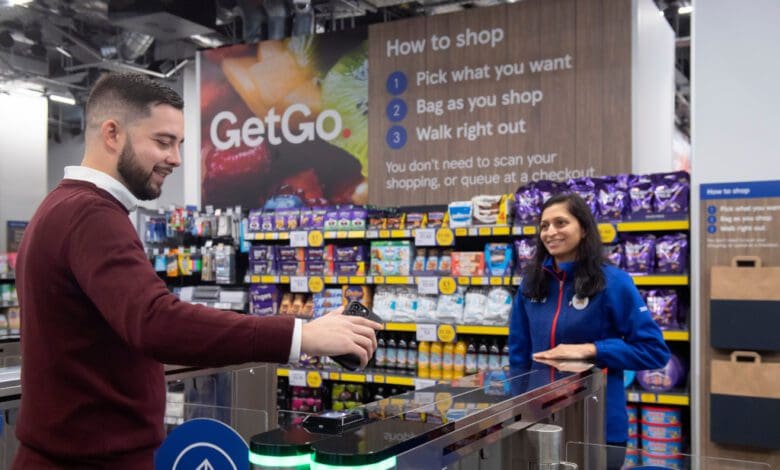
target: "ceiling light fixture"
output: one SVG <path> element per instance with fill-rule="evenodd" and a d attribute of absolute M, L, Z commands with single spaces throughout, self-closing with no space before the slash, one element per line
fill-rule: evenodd
<path fill-rule="evenodd" d="M 75 98 L 71 96 L 64 95 L 52 93 L 50 93 L 48 97 L 51 101 L 53 101 L 65 104 L 72 105 L 76 104 Z"/>
<path fill-rule="evenodd" d="M 56 46 L 55 50 L 64 56 L 68 58 L 72 58 L 72 56 L 64 47 L 60 46 Z"/>
<path fill-rule="evenodd" d="M 200 47 L 209 48 L 214 48 L 219 47 L 225 45 L 225 43 L 219 39 L 207 36 L 197 34 L 190 36 L 190 39 L 197 43 Z"/>
<path fill-rule="evenodd" d="M 678 9 L 678 14 L 681 15 L 691 14 L 693 11 L 693 6 L 683 6 Z"/>
<path fill-rule="evenodd" d="M 28 3 L 32 3 L 32 0 L 10 0 L 9 4 L 11 5 L 9 6 L 24 6 L 30 4 Z"/>

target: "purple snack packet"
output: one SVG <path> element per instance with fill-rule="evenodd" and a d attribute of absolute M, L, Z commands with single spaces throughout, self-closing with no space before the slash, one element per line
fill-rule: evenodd
<path fill-rule="evenodd" d="M 678 234 L 666 235 L 658 238 L 655 245 L 656 268 L 656 272 L 661 273 L 681 273 L 685 272 L 687 265 L 688 240 L 685 234 L 682 233 Z"/>
<path fill-rule="evenodd" d="M 335 246 L 335 261 L 340 262 L 348 262 L 369 261 L 368 247 L 364 245 L 359 245 L 355 246 Z"/>
<path fill-rule="evenodd" d="M 678 297 L 675 291 L 661 289 L 659 290 L 652 290 L 648 291 L 646 301 L 648 309 L 653 319 L 661 329 L 678 328 Z"/>
<path fill-rule="evenodd" d="M 275 258 L 275 251 L 273 246 L 269 245 L 252 245 L 249 252 L 249 262 L 258 261 L 266 261 L 271 260 Z"/>
<path fill-rule="evenodd" d="M 625 270 L 630 273 L 639 274 L 649 274 L 653 272 L 655 257 L 655 235 L 626 235 L 624 238 L 624 254 Z"/>
<path fill-rule="evenodd" d="M 356 207 L 352 210 L 351 223 L 351 229 L 356 230 L 364 230 L 366 227 L 366 222 L 368 214 L 367 210 L 363 207 Z"/>
<path fill-rule="evenodd" d="M 299 248 L 287 246 L 276 246 L 276 259 L 282 261 L 301 261 L 305 259 L 304 250 L 303 248 Z"/>
<path fill-rule="evenodd" d="M 520 275 L 524 272 L 526 268 L 532 261 L 536 253 L 536 244 L 535 239 L 531 238 L 514 239 L 514 244 L 516 256 L 515 272 Z"/>
<path fill-rule="evenodd" d="M 553 196 L 558 194 L 563 193 L 568 191 L 568 186 L 564 183 L 544 180 L 534 183 L 533 187 L 538 191 L 541 199 L 541 206 L 545 203 Z"/>
<path fill-rule="evenodd" d="M 625 259 L 624 248 L 620 243 L 612 245 L 605 245 L 604 248 L 605 256 L 609 262 L 619 268 L 624 268 L 624 257 Z"/>
<path fill-rule="evenodd" d="M 260 223 L 260 232 L 269 232 L 274 231 L 275 218 L 275 214 L 272 210 L 271 212 L 263 212 L 261 216 Z"/>
<path fill-rule="evenodd" d="M 262 210 L 256 209 L 252 209 L 254 210 L 250 210 L 248 217 L 248 232 L 257 232 L 261 231 Z"/>
<path fill-rule="evenodd" d="M 248 270 L 250 275 L 272 275 L 276 273 L 275 266 L 275 262 L 272 260 L 268 260 L 266 261 L 250 261 Z"/>
<path fill-rule="evenodd" d="M 567 181 L 567 186 L 570 191 L 580 196 L 585 201 L 591 212 L 595 216 L 599 215 L 596 190 L 596 186 L 593 180 L 584 176 L 583 178 L 571 179 Z"/>
<path fill-rule="evenodd" d="M 687 212 L 689 203 L 688 199 L 689 195 L 689 175 L 685 172 L 673 172 L 675 173 L 657 174 L 652 175 L 655 213 L 662 213 L 682 214 Z"/>
<path fill-rule="evenodd" d="M 324 214 L 323 225 L 323 230 L 337 230 L 339 226 L 339 211 L 337 207 L 329 207 Z"/>
<path fill-rule="evenodd" d="M 598 208 L 598 216 L 604 220 L 621 220 L 627 211 L 629 204 L 629 198 L 627 189 L 623 187 L 617 177 L 608 177 L 597 180 L 596 189 Z"/>
<path fill-rule="evenodd" d="M 336 262 L 334 272 L 335 275 L 347 275 L 360 276 L 365 275 L 365 262 Z"/>
<path fill-rule="evenodd" d="M 351 205 L 339 207 L 337 225 L 337 230 L 350 230 L 353 216 L 353 209 Z"/>
<path fill-rule="evenodd" d="M 301 261 L 279 261 L 278 266 L 279 274 L 284 275 L 289 275 L 296 276 L 304 275 L 305 271 L 305 262 Z"/>
<path fill-rule="evenodd" d="M 516 225 L 533 224 L 538 220 L 541 204 L 541 195 L 538 189 L 532 186 L 525 186 L 518 189 L 515 194 L 515 216 L 514 220 Z"/>
<path fill-rule="evenodd" d="M 308 230 L 312 228 L 313 223 L 314 219 L 314 212 L 312 207 L 305 207 L 300 209 L 300 220 L 299 227 L 304 230 Z"/>
<path fill-rule="evenodd" d="M 323 276 L 328 274 L 328 262 L 320 260 L 316 261 L 312 260 L 306 260 L 306 275 L 314 275 Z"/>
<path fill-rule="evenodd" d="M 648 176 L 638 175 L 634 175 L 631 179 L 629 184 L 630 212 L 633 214 L 644 214 L 651 213 L 653 209 L 653 183 Z"/>

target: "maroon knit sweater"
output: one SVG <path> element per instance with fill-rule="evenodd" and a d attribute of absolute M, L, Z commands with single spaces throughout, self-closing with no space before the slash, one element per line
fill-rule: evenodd
<path fill-rule="evenodd" d="M 179 301 L 153 271 L 125 208 L 110 194 L 87 182 L 64 180 L 45 199 L 27 226 L 17 258 L 17 288 L 22 311 L 21 346 L 23 359 L 21 407 L 16 432 L 21 445 L 14 467 L 37 467 L 52 465 L 75 468 L 152 468 L 153 453 L 164 438 L 165 383 L 162 363 L 207 366 L 217 366 L 255 361 L 286 363 L 290 351 L 294 319 L 281 317 L 254 317 L 211 309 Z"/>

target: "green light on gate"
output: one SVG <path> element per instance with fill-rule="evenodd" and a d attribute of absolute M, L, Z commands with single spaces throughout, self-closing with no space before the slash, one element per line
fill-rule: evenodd
<path fill-rule="evenodd" d="M 334 465 L 319 463 L 312 458 L 310 465 L 311 470 L 388 470 L 396 467 L 397 461 L 396 457 L 394 456 L 382 461 L 370 464 L 356 465 Z"/>
<path fill-rule="evenodd" d="M 289 456 L 273 456 L 258 454 L 249 451 L 249 460 L 252 464 L 263 467 L 295 467 L 307 465 L 311 464 L 311 454 L 304 454 Z"/>

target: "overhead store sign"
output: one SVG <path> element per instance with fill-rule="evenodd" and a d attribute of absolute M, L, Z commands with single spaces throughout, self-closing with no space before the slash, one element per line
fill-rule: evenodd
<path fill-rule="evenodd" d="M 631 4 L 606 0 L 530 1 L 374 25 L 366 32 L 340 32 L 210 50 L 201 53 L 202 179 L 203 205 L 257 207 L 283 193 L 284 206 L 318 203 L 350 203 L 390 206 L 441 204 L 478 195 L 509 193 L 524 183 L 630 172 L 631 140 Z"/>

